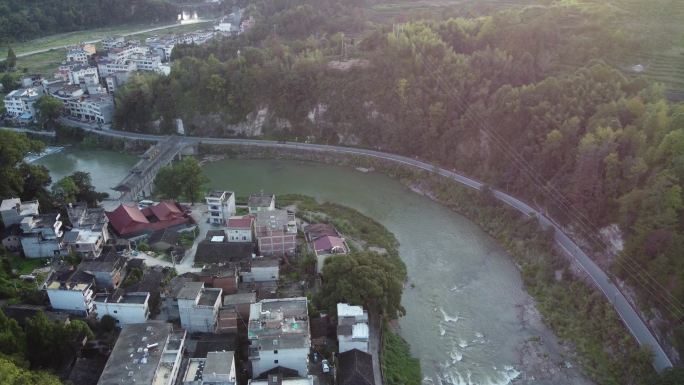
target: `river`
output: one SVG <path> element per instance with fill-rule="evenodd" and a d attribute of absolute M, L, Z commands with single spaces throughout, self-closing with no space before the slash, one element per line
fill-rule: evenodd
<path fill-rule="evenodd" d="M 251 192 L 298 193 L 309 195 L 323 201 L 333 201 L 356 209 L 376 219 L 396 235 L 400 243 L 400 254 L 407 266 L 409 279 L 403 295 L 403 302 L 408 314 L 400 320 L 400 334 L 410 343 L 413 354 L 421 360 L 425 384 L 557 384 L 583 384 L 587 381 L 573 369 L 565 370 L 561 376 L 549 374 L 554 371 L 530 362 L 532 357 L 521 358 L 520 349 L 529 339 L 541 337 L 542 344 L 535 344 L 537 351 L 525 355 L 550 355 L 548 361 L 562 362 L 555 339 L 536 317 L 530 297 L 524 292 L 519 272 L 509 256 L 487 235 L 469 220 L 410 190 L 398 182 L 378 173 L 363 173 L 353 169 L 305 162 L 265 160 L 225 160 L 204 165 L 204 172 L 211 180 L 210 187 L 233 190 L 239 195 L 247 195 Z M 77 170 L 90 171 L 96 188 L 106 191 L 124 175 L 137 158 L 110 151 L 87 151 L 69 149 L 45 157 L 36 162 L 47 167 L 55 179 Z"/>

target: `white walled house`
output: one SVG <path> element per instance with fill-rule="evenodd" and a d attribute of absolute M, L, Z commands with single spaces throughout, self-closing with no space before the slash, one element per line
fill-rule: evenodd
<path fill-rule="evenodd" d="M 226 232 L 229 242 L 253 242 L 254 238 L 253 236 L 254 230 L 254 221 L 253 217 L 249 216 L 243 216 L 241 217 L 230 217 L 227 222 L 226 227 Z"/>
<path fill-rule="evenodd" d="M 341 353 L 355 349 L 368 353 L 369 351 L 369 337 L 368 314 L 361 306 L 351 306 L 345 303 L 337 303 L 337 313 L 338 321 L 337 332 L 339 348 L 339 353 Z"/>
<path fill-rule="evenodd" d="M 65 104 L 65 108 L 71 116 L 73 116 L 83 120 L 105 124 L 111 123 L 114 111 L 114 102 L 111 95 L 92 95 L 88 96 L 83 96 L 74 100 L 68 100 Z"/>
<path fill-rule="evenodd" d="M 116 319 L 118 325 L 121 325 L 146 322 L 149 317 L 149 304 L 150 292 L 136 292 L 123 294 L 118 293 L 108 294 L 97 294 L 94 298 L 95 311 L 96 311 L 98 320 L 101 320 L 103 316 L 108 315 Z"/>
<path fill-rule="evenodd" d="M 20 225 L 22 231 L 21 242 L 23 251 L 26 258 L 44 258 L 53 257 L 61 254 L 63 250 L 63 242 L 62 222 L 60 219 L 60 214 L 49 214 L 35 215 L 23 218 Z"/>
<path fill-rule="evenodd" d="M 240 274 L 243 282 L 277 282 L 279 279 L 279 268 L 280 264 L 278 258 L 270 258 L 258 257 L 252 259 L 250 262 L 250 267 L 249 271 L 242 271 Z"/>
<path fill-rule="evenodd" d="M 95 77 L 95 83 L 99 82 L 98 71 L 97 67 L 85 65 L 78 65 L 71 68 L 68 73 L 68 80 L 70 84 L 78 85 L 81 81 L 81 79 L 84 79 L 86 75 L 90 75 Z"/>
<path fill-rule="evenodd" d="M 18 198 L 12 198 L 8 199 L 4 199 L 0 204 L 0 213 L 3 223 L 6 228 L 16 224 L 20 224 L 24 218 L 40 214 L 39 213 L 39 205 L 38 201 L 27 201 L 23 202 Z"/>
<path fill-rule="evenodd" d="M 103 59 L 99 60 L 97 65 L 100 78 L 101 77 L 106 77 L 115 73 L 120 72 L 133 72 L 137 70 L 136 62 L 128 61 L 119 62 Z"/>
<path fill-rule="evenodd" d="M 189 332 L 200 332 L 213 333 L 216 327 L 219 309 L 221 305 L 222 289 L 218 288 L 205 288 L 203 282 L 187 282 L 179 292 L 177 298 L 178 307 L 181 320 L 182 327 Z"/>
<path fill-rule="evenodd" d="M 84 272 L 65 268 L 61 268 L 56 271 L 46 285 L 46 290 L 52 309 L 59 310 L 84 316 L 88 316 L 94 308 L 93 298 L 94 296 L 94 280 L 93 276 Z"/>
<path fill-rule="evenodd" d="M 4 106 L 8 115 L 14 118 L 21 118 L 27 120 L 33 120 L 36 116 L 36 112 L 34 106 L 35 102 L 41 97 L 43 93 L 42 89 L 35 87 L 31 87 L 27 88 L 22 88 L 9 92 L 4 98 Z"/>
<path fill-rule="evenodd" d="M 251 305 L 248 329 L 248 337 L 250 344 L 248 351 L 249 359 L 252 365 L 254 379 L 263 373 L 278 366 L 289 368 L 297 371 L 299 376 L 306 376 L 308 372 L 308 358 L 311 345 L 310 338 L 307 297 L 298 297 L 297 298 L 275 299 L 266 299 Z"/>
<path fill-rule="evenodd" d="M 236 210 L 235 205 L 235 196 L 233 192 L 227 191 L 211 191 L 205 198 L 206 203 L 208 208 L 210 223 L 215 224 L 225 225 L 228 219 L 235 214 Z"/>

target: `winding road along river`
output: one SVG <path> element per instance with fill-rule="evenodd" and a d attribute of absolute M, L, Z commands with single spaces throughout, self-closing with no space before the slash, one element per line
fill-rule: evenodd
<path fill-rule="evenodd" d="M 305 162 L 264 160 L 236 161 L 228 160 L 208 164 L 203 168 L 212 188 L 231 189 L 241 196 L 261 190 L 279 193 L 300 193 L 352 207 L 376 219 L 396 235 L 401 245 L 400 253 L 408 268 L 409 281 L 402 300 L 408 314 L 399 321 L 401 335 L 410 343 L 413 354 L 421 359 L 425 384 L 554 384 L 586 384 L 586 380 L 573 369 L 565 369 L 561 377 L 543 378 L 549 368 L 530 364 L 530 354 L 521 362 L 520 347 L 532 337 L 541 337 L 543 344 L 537 344 L 535 355 L 549 354 L 547 361 L 562 362 L 554 338 L 535 316 L 531 300 L 523 289 L 519 273 L 512 261 L 497 244 L 469 220 L 406 188 L 396 181 L 377 173 L 363 173 L 352 169 Z M 36 161 L 50 169 L 53 180 L 78 170 L 90 172 L 98 190 L 107 190 L 128 172 L 128 168 L 136 161 L 135 157 L 111 151 L 69 149 Z"/>

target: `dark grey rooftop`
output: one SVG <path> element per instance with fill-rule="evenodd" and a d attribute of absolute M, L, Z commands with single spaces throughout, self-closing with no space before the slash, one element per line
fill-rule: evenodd
<path fill-rule="evenodd" d="M 160 363 L 167 338 L 172 331 L 172 325 L 161 321 L 151 321 L 147 323 L 131 324 L 124 326 L 97 385 L 148 384 L 152 384 L 156 370 Z M 159 344 L 154 348 L 148 349 L 147 347 L 154 344 Z"/>
<path fill-rule="evenodd" d="M 261 193 L 259 194 L 253 194 L 249 196 L 248 201 L 248 207 L 269 207 L 271 203 L 275 198 L 275 195 L 270 193 Z"/>

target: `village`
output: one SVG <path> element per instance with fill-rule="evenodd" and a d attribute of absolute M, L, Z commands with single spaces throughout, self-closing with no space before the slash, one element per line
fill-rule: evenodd
<path fill-rule="evenodd" d="M 62 103 L 61 116 L 77 122 L 91 124 L 101 128 L 112 124 L 114 113 L 114 96 L 117 90 L 133 78 L 136 74 L 151 73 L 169 75 L 171 71 L 171 54 L 175 46 L 183 44 L 192 44 L 201 45 L 218 36 L 236 36 L 251 28 L 255 24 L 252 18 L 242 19 L 240 9 L 222 18 L 211 28 L 185 33 L 173 33 L 149 36 L 142 41 L 118 36 L 110 36 L 97 43 L 83 43 L 66 47 L 66 56 L 51 78 L 37 74 L 27 74 L 21 80 L 20 88 L 12 90 L 5 90 L 4 102 L 5 112 L 1 120 L 12 126 L 31 126 L 37 123 L 39 115 L 35 103 L 44 95 L 52 96 Z"/>
<path fill-rule="evenodd" d="M 279 207 L 275 195 L 261 192 L 240 199 L 232 191 L 209 191 L 202 203 L 191 205 L 173 201 L 122 203 L 110 211 L 80 203 L 65 206 L 67 219 L 56 213 L 42 213 L 37 201 L 3 200 L 0 209 L 6 229 L 1 241 L 5 249 L 29 259 L 45 259 L 46 266 L 20 277 L 36 283 L 47 295 L 49 306 L 14 304 L 4 306 L 3 313 L 21 323 L 41 311 L 51 319 L 68 323 L 70 319 L 88 319 L 114 323 L 121 331 L 111 349 L 95 341 L 84 341 L 66 378 L 76 384 L 152 384 L 215 385 L 252 384 L 256 385 L 375 384 L 379 376 L 377 332 L 370 326 L 368 309 L 339 302 L 333 314 L 326 314 L 327 309 L 315 309 L 310 299 L 321 279 L 322 266 L 328 257 L 347 254 L 355 247 L 330 223 L 310 222 L 296 215 L 296 206 Z M 305 265 L 310 262 L 303 272 L 292 267 Z"/>

